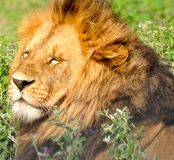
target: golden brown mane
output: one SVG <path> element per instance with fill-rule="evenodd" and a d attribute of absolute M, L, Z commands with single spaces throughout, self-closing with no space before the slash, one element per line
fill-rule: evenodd
<path fill-rule="evenodd" d="M 85 115 L 85 125 L 88 127 L 93 127 L 96 132 L 93 136 L 89 137 L 88 141 L 84 146 L 86 147 L 83 155 L 80 159 L 93 160 L 99 152 L 105 150 L 106 146 L 101 140 L 100 134 L 101 132 L 101 122 L 106 120 L 96 117 L 96 111 L 109 108 L 110 112 L 114 112 L 116 108 L 128 107 L 133 117 L 133 122 L 138 125 L 143 123 L 148 124 L 157 124 L 161 122 L 167 125 L 173 123 L 174 117 L 174 84 L 173 75 L 169 72 L 165 66 L 159 63 L 158 57 L 152 49 L 144 45 L 132 32 L 125 23 L 120 20 L 112 11 L 109 4 L 104 0 L 52 0 L 46 9 L 32 13 L 24 19 L 20 27 L 19 34 L 21 42 L 21 46 L 19 52 L 23 50 L 27 43 L 44 23 L 50 23 L 54 24 L 50 31 L 50 35 L 60 26 L 67 24 L 73 27 L 77 33 L 83 54 L 85 55 L 85 66 L 77 82 L 73 83 L 62 103 L 57 103 L 59 110 L 65 109 L 67 113 L 78 119 L 81 115 Z M 18 138 L 19 147 L 24 152 L 18 155 L 18 159 L 29 156 L 31 160 L 35 158 L 35 154 L 32 146 L 33 136 L 30 135 L 36 134 L 34 140 L 38 147 L 45 145 L 50 146 L 54 152 L 57 146 L 48 140 L 49 136 L 58 136 L 62 133 L 61 129 L 46 121 L 55 117 L 53 116 L 48 117 L 45 117 L 31 124 L 20 124 L 20 130 Z M 10 73 L 10 78 L 18 66 L 18 62 L 14 61 Z M 62 115 L 61 122 L 65 124 L 67 117 Z M 97 139 L 92 146 L 93 139 Z M 49 35 L 45 40 L 49 39 Z"/>
<path fill-rule="evenodd" d="M 55 0 L 51 1 L 48 7 L 45 11 L 41 11 L 33 13 L 24 19 L 21 25 L 20 30 L 20 37 L 22 42 L 27 42 L 36 31 L 38 27 L 45 23 L 46 16 L 48 21 L 54 21 L 55 27 L 64 24 L 71 24 L 75 27 L 78 32 L 81 45 L 83 52 L 89 60 L 86 71 L 84 69 L 84 75 L 81 76 L 78 82 L 74 86 L 65 101 L 60 107 L 60 111 L 62 109 L 71 110 L 70 105 L 75 107 L 74 117 L 78 117 L 83 114 L 86 115 L 86 125 L 91 126 L 95 118 L 95 114 L 97 110 L 104 109 L 108 106 L 111 101 L 115 98 L 115 95 L 108 94 L 108 97 L 106 97 L 106 92 L 112 92 L 109 90 L 115 90 L 115 86 L 113 89 L 109 85 L 113 82 L 115 77 L 113 73 L 103 68 L 99 68 L 91 59 L 93 59 L 98 62 L 102 61 L 110 68 L 118 65 L 127 59 L 128 50 L 132 50 L 134 46 L 134 41 L 136 41 L 136 37 L 132 33 L 125 23 L 121 22 L 110 9 L 110 5 L 103 0 L 96 1 L 90 0 L 81 1 L 81 0 L 72 1 L 64 0 Z M 49 130 L 45 133 L 41 131 L 42 136 L 38 136 L 40 140 L 38 141 L 43 141 L 47 137 L 52 134 L 58 135 L 58 129 L 52 129 L 51 128 L 56 128 L 47 122 L 43 127 L 43 131 L 46 128 L 50 128 L 50 133 Z M 118 56 L 118 59 L 114 59 L 115 51 L 123 54 Z M 103 83 L 104 79 L 106 79 L 106 84 Z M 106 99 L 105 101 L 101 101 L 100 99 Z M 62 121 L 66 122 L 66 117 Z M 54 130 L 55 133 L 51 132 Z M 101 84 L 103 86 L 101 89 Z M 94 102 L 94 97 L 96 98 Z M 42 126 L 40 128 L 42 131 Z"/>

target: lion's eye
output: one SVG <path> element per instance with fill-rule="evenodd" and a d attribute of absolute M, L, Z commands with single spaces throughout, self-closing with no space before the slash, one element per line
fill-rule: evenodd
<path fill-rule="evenodd" d="M 59 64 L 58 63 L 62 60 L 59 60 L 51 59 L 50 63 L 53 65 Z"/>
<path fill-rule="evenodd" d="M 26 58 L 28 56 L 29 52 L 25 51 L 27 52 L 24 52 L 24 58 Z"/>

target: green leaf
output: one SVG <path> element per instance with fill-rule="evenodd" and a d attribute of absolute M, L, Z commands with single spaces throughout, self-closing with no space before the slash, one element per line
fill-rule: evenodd
<path fill-rule="evenodd" d="M 77 119 L 75 118 L 71 118 L 68 120 L 68 124 L 69 124 L 75 120 Z"/>
<path fill-rule="evenodd" d="M 124 151 L 124 155 L 128 158 L 131 156 L 132 150 L 130 149 L 128 149 Z"/>
<path fill-rule="evenodd" d="M 77 157 L 71 156 L 66 159 L 68 160 L 79 160 Z"/>
<path fill-rule="evenodd" d="M 62 136 L 69 145 L 71 142 L 71 134 L 69 133 L 65 134 L 62 135 Z"/>
<path fill-rule="evenodd" d="M 1 133 L 2 132 L 4 134 L 0 134 L 0 140 L 3 139 L 5 139 L 7 136 L 7 131 L 4 127 L 0 132 Z"/>
<path fill-rule="evenodd" d="M 167 54 L 167 59 L 170 60 L 172 59 L 172 53 L 171 52 Z"/>
<path fill-rule="evenodd" d="M 8 147 L 7 146 L 8 142 L 6 141 L 4 142 L 0 142 L 0 145 L 6 153 L 9 153 Z"/>
<path fill-rule="evenodd" d="M 112 158 L 114 154 L 114 146 L 111 146 L 109 149 L 109 156 Z"/>
<path fill-rule="evenodd" d="M 57 156 L 62 155 L 67 153 L 64 151 L 59 151 L 55 153 L 53 157 L 55 158 Z"/>
<path fill-rule="evenodd" d="M 1 85 L 2 89 L 5 89 L 6 85 L 7 87 L 8 81 L 8 80 L 6 76 L 5 75 L 2 79 L 2 81 Z"/>
<path fill-rule="evenodd" d="M 144 128 L 143 124 L 141 127 L 140 125 L 139 132 L 141 133 L 143 130 Z"/>

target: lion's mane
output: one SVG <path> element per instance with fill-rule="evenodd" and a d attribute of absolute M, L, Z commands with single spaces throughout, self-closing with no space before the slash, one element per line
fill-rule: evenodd
<path fill-rule="evenodd" d="M 149 47 L 143 44 L 126 25 L 126 23 L 121 21 L 112 11 L 109 4 L 103 0 L 54 0 L 49 3 L 48 7 L 44 10 L 33 12 L 22 21 L 19 32 L 22 49 L 24 44 L 29 41 L 41 26 L 46 23 L 54 23 L 54 29 L 63 24 L 68 24 L 73 26 L 77 32 L 79 37 L 80 45 L 87 62 L 83 72 L 79 77 L 78 81 L 73 85 L 58 107 L 60 110 L 64 109 L 74 117 L 78 118 L 83 114 L 85 117 L 85 125 L 95 131 L 90 135 L 84 145 L 84 153 L 78 159 L 89 160 L 95 159 L 99 153 L 105 151 L 107 147 L 102 141 L 101 132 L 101 123 L 107 120 L 101 117 L 96 117 L 96 111 L 108 108 L 111 113 L 117 108 L 123 109 L 127 105 L 133 117 L 132 121 L 137 125 L 145 124 L 148 125 L 155 125 L 161 123 L 166 126 L 172 124 L 174 120 L 174 81 L 173 76 L 164 65 L 159 62 L 159 58 L 155 52 Z M 49 136 L 59 136 L 63 130 L 46 121 L 54 116 L 45 117 L 30 124 L 20 123 L 17 139 L 18 145 L 17 159 L 33 160 L 38 158 L 33 145 L 33 139 L 39 150 L 43 146 L 49 147 L 51 153 L 58 151 L 58 146 L 49 139 Z M 20 62 L 14 60 L 10 72 L 10 76 L 14 73 Z M 62 117 L 62 123 L 66 122 L 66 117 Z M 72 106 L 76 108 L 72 111 Z"/>

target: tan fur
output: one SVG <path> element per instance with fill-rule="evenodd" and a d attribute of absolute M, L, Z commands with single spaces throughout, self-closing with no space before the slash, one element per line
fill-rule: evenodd
<path fill-rule="evenodd" d="M 18 146 L 17 159 L 38 159 L 33 146 L 35 143 L 40 150 L 46 144 L 52 150 L 52 154 L 58 150 L 59 147 L 49 141 L 49 136 L 60 136 L 62 132 L 61 128 L 55 126 L 46 121 L 55 117 L 51 113 L 55 105 L 60 110 L 65 109 L 68 114 L 61 117 L 61 123 L 65 123 L 70 116 L 77 119 L 74 125 L 77 123 L 81 115 L 85 116 L 85 124 L 88 128 L 92 127 L 95 131 L 93 135 L 89 136 L 87 141 L 84 145 L 84 154 L 78 158 L 85 160 L 99 159 L 108 160 L 107 146 L 102 142 L 101 131 L 101 123 L 106 121 L 106 118 L 96 116 L 96 111 L 108 108 L 112 114 L 116 108 L 128 107 L 133 117 L 133 122 L 138 125 L 146 124 L 145 131 L 148 137 L 142 140 L 142 147 L 147 150 L 149 157 L 153 156 L 152 150 L 148 148 L 155 138 L 157 134 L 161 132 L 164 126 L 171 124 L 173 122 L 174 104 L 174 85 L 172 74 L 168 72 L 165 66 L 159 64 L 158 58 L 152 49 L 144 45 L 118 17 L 111 11 L 108 3 L 103 0 L 52 0 L 45 10 L 32 13 L 23 20 L 20 27 L 19 33 L 21 44 L 12 64 L 10 71 L 9 95 L 14 102 L 13 110 L 16 121 L 19 125 L 19 130 L 17 138 Z M 56 158 L 61 160 L 61 157 Z"/>

